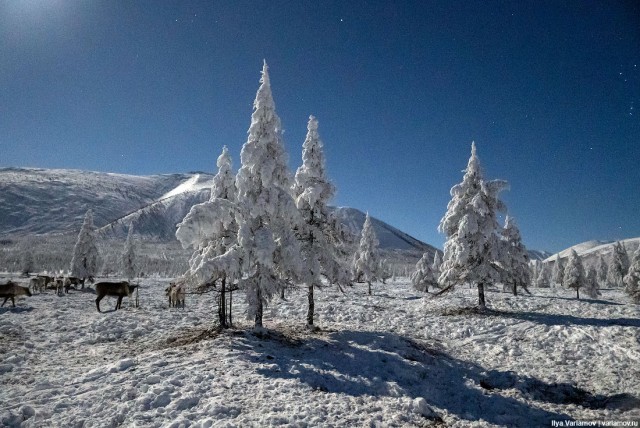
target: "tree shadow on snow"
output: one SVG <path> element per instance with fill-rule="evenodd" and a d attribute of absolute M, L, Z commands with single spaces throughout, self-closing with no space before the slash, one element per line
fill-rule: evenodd
<path fill-rule="evenodd" d="M 549 425 L 551 420 L 563 420 L 572 419 L 568 415 L 542 409 L 499 393 L 504 389 L 518 389 L 525 400 L 561 404 L 576 404 L 591 408 L 611 407 L 613 403 L 624 403 L 619 408 L 638 405 L 635 397 L 611 397 L 597 396 L 568 384 L 549 384 L 534 378 L 520 376 L 512 372 L 486 371 L 479 365 L 456 359 L 437 349 L 426 346 L 411 339 L 385 332 L 341 331 L 326 334 L 322 337 L 314 336 L 290 339 L 279 333 L 258 336 L 247 334 L 236 345 L 238 349 L 246 352 L 252 362 L 264 365 L 256 371 L 268 378 L 296 379 L 318 391 L 355 396 L 361 395 L 423 397 L 429 405 L 443 409 L 464 420 L 475 421 L 481 419 L 494 424 L 526 426 Z M 431 419 L 439 419 L 435 412 L 430 416 L 422 414 Z"/>
<path fill-rule="evenodd" d="M 559 300 L 563 300 L 581 302 L 595 303 L 599 304 L 619 306 L 624 306 L 624 303 L 622 303 L 611 301 L 599 299 L 595 299 L 587 298 L 578 299 L 575 297 L 550 296 L 549 296 L 535 296 L 538 298 L 542 299 Z"/>
<path fill-rule="evenodd" d="M 508 311 L 492 310 L 490 314 L 538 323 L 550 326 L 572 325 L 602 327 L 614 326 L 629 327 L 640 327 L 640 318 L 613 318 L 609 319 L 589 318 L 578 317 L 570 315 L 540 313 L 532 312 L 514 312 Z"/>
<path fill-rule="evenodd" d="M 7 312 L 20 313 L 27 312 L 31 312 L 34 308 L 30 306 L 26 307 L 18 306 L 14 307 L 8 306 L 4 306 L 6 307 L 0 307 L 0 314 Z"/>

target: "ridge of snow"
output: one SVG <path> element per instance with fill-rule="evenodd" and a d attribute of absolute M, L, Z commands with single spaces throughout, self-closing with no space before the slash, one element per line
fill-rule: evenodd
<path fill-rule="evenodd" d="M 567 258 L 572 250 L 575 250 L 580 257 L 585 257 L 602 254 L 610 253 L 613 246 L 616 242 L 622 242 L 626 247 L 628 252 L 633 252 L 640 244 L 640 237 L 630 238 L 618 241 L 605 241 L 591 240 L 568 248 L 552 255 L 545 259 L 543 262 L 553 262 L 559 254 L 560 258 Z"/>

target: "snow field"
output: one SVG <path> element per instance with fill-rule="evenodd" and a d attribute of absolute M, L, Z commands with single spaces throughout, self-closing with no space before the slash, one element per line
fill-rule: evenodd
<path fill-rule="evenodd" d="M 102 299 L 103 314 L 95 309 L 95 294 L 77 291 L 61 297 L 49 292 L 18 300 L 16 308 L 0 308 L 0 426 L 151 426 L 236 427 L 281 425 L 303 427 L 328 426 L 427 426 L 443 422 L 448 426 L 549 426 L 550 420 L 636 419 L 640 417 L 637 382 L 640 377 L 639 306 L 631 305 L 620 290 L 604 290 L 600 300 L 575 300 L 573 290 L 533 289 L 534 296 L 515 296 L 500 292 L 487 292 L 488 307 L 495 312 L 480 315 L 463 309 L 476 304 L 476 290 L 463 287 L 444 297 L 432 300 L 415 291 L 406 278 L 386 285 L 373 283 L 373 297 L 366 294 L 366 284 L 358 284 L 343 294 L 331 287 L 316 291 L 317 332 L 305 329 L 306 297 L 303 289 L 287 291 L 286 301 L 275 298 L 265 311 L 265 332 L 254 332 L 243 314 L 246 308 L 242 291 L 233 295 L 235 329 L 218 334 L 209 331 L 216 317 L 214 295 L 187 295 L 186 309 L 169 308 L 164 291 L 170 279 L 145 279 L 140 289 L 140 308 L 132 307 L 125 297 L 122 310 L 113 313 L 115 298 Z"/>

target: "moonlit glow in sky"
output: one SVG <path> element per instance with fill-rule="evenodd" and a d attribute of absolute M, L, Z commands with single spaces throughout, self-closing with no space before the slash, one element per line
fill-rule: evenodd
<path fill-rule="evenodd" d="M 82 169 L 139 174 L 215 171 L 215 161 L 224 144 L 229 147 L 237 170 L 264 58 L 268 61 L 277 111 L 282 120 L 292 172 L 299 165 L 308 115 L 316 115 L 327 156 L 327 171 L 339 191 L 334 203 L 359 208 L 439 248 L 445 238 L 435 230 L 450 198 L 449 189 L 460 180 L 474 139 L 487 178 L 507 179 L 512 187 L 503 196 L 529 248 L 554 251 L 591 239 L 611 240 L 640 236 L 640 114 L 640 6 L 639 2 L 522 1 L 347 1 L 118 1 L 0 0 L 0 165 Z"/>

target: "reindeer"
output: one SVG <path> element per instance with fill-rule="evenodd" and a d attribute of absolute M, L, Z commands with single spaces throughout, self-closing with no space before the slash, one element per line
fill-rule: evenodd
<path fill-rule="evenodd" d="M 56 278 L 53 277 L 48 275 L 39 274 L 35 277 L 44 279 L 44 283 L 45 287 Z"/>
<path fill-rule="evenodd" d="M 124 296 L 131 297 L 132 292 L 139 286 L 137 285 L 130 285 L 128 281 L 121 281 L 119 282 L 100 282 L 95 285 L 95 291 L 98 296 L 95 301 L 98 311 L 101 312 L 99 302 L 106 296 L 112 296 L 118 298 L 115 310 L 121 309 L 121 303 Z"/>
<path fill-rule="evenodd" d="M 181 305 L 183 309 L 185 306 L 185 295 L 184 284 L 180 283 L 175 283 L 171 282 L 169 287 L 164 290 L 169 299 L 169 307 L 177 307 Z"/>
<path fill-rule="evenodd" d="M 2 297 L 6 298 L 0 307 L 4 306 L 8 299 L 11 298 L 13 307 L 15 307 L 15 297 L 23 295 L 32 296 L 32 295 L 28 287 L 19 286 L 19 285 L 11 280 L 4 284 L 0 284 L 0 298 Z"/>
<path fill-rule="evenodd" d="M 82 288 L 84 288 L 85 278 L 80 279 L 82 278 L 73 277 L 69 276 L 64 279 L 64 285 L 67 290 L 72 285 L 74 286 L 74 290 L 76 285 L 81 285 Z"/>
<path fill-rule="evenodd" d="M 31 278 L 29 284 L 29 288 L 35 292 L 41 293 L 45 290 L 46 286 L 46 279 L 47 278 L 38 276 L 39 277 Z"/>

